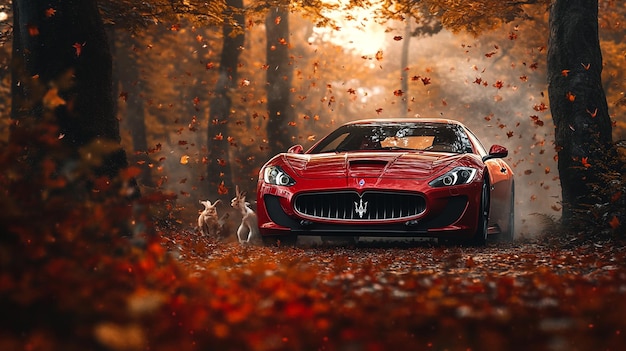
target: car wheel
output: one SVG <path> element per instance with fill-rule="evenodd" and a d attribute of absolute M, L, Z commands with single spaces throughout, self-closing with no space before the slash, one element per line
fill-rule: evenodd
<path fill-rule="evenodd" d="M 490 200 L 489 185 L 488 176 L 489 175 L 485 174 L 485 180 L 483 183 L 481 193 L 480 210 L 478 216 L 478 223 L 477 228 L 471 243 L 475 246 L 483 246 L 486 244 L 488 229 L 489 212 L 490 204 Z"/>
<path fill-rule="evenodd" d="M 292 247 L 296 245 L 297 239 L 297 235 L 281 235 L 279 236 L 263 236 L 262 238 L 264 246 L 271 247 Z"/>

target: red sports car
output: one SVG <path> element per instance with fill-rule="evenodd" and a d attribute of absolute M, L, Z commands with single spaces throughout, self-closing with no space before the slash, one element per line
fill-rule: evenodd
<path fill-rule="evenodd" d="M 386 237 L 429 237 L 447 241 L 484 245 L 489 234 L 496 234 L 503 240 L 512 240 L 514 235 L 514 182 L 512 170 L 503 158 L 509 154 L 505 146 L 493 145 L 487 152 L 472 132 L 460 122 L 444 119 L 404 118 L 362 120 L 344 124 L 304 152 L 303 146 L 297 145 L 269 160 L 261 169 L 257 189 L 257 210 L 259 231 L 266 244 L 276 243 L 293 244 L 298 235 L 311 235 L 329 238 L 355 238 L 367 236 Z"/>

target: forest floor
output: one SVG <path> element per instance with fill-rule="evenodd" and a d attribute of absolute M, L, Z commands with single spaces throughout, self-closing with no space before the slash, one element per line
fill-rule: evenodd
<path fill-rule="evenodd" d="M 626 250 L 623 244 L 610 241 L 583 242 L 572 239 L 550 240 L 522 240 L 511 243 L 490 243 L 484 248 L 445 246 L 427 242 L 406 242 L 370 241 L 353 246 L 300 244 L 295 247 L 260 247 L 212 241 L 184 231 L 165 238 L 167 247 L 188 270 L 190 275 L 209 285 L 211 306 L 220 306 L 222 312 L 206 330 L 225 342 L 217 345 L 221 349 L 280 350 L 383 350 L 401 349 L 422 350 L 625 350 L 626 346 Z"/>

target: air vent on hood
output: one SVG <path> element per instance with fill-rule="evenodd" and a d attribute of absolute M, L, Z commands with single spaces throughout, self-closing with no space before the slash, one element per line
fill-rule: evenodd
<path fill-rule="evenodd" d="M 357 166 L 355 167 L 362 166 L 375 166 L 382 167 L 386 166 L 388 162 L 385 160 L 376 160 L 364 159 L 361 159 L 357 160 L 350 160 L 349 163 L 350 167 Z"/>

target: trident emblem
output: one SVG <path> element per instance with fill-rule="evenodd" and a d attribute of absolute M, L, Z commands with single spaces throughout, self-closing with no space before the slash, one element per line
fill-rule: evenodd
<path fill-rule="evenodd" d="M 364 202 L 362 198 L 361 198 L 359 202 L 354 202 L 355 207 L 355 211 L 359 216 L 359 218 L 363 218 L 364 214 L 367 212 L 367 208 L 368 202 Z"/>

